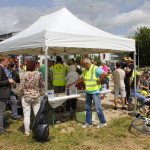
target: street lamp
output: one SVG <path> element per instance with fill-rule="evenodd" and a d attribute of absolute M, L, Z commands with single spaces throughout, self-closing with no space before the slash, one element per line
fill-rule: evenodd
<path fill-rule="evenodd" d="M 93 25 L 93 6 L 90 6 L 92 10 L 92 27 Z"/>

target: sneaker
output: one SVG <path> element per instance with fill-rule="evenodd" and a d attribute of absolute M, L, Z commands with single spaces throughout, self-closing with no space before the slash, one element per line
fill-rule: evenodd
<path fill-rule="evenodd" d="M 115 107 L 112 109 L 116 110 L 119 108 Z"/>
<path fill-rule="evenodd" d="M 67 112 L 62 116 L 66 117 L 70 116 L 70 112 Z"/>
<path fill-rule="evenodd" d="M 92 124 L 90 125 L 87 123 L 86 122 L 83 126 L 82 124 L 82 128 L 92 127 L 93 125 Z"/>
<path fill-rule="evenodd" d="M 97 124 L 96 128 L 101 128 L 107 126 L 107 123 L 102 123 L 98 125 Z"/>
<path fill-rule="evenodd" d="M 121 110 L 126 110 L 126 107 L 121 107 Z"/>

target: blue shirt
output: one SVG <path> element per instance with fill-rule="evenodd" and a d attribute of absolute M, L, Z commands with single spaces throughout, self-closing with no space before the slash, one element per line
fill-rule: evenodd
<path fill-rule="evenodd" d="M 96 67 L 95 72 L 96 70 L 96 76 L 97 78 L 104 73 L 104 69 L 103 71 L 100 67 Z M 86 90 L 87 93 L 91 94 L 100 93 L 100 89 L 92 91 L 88 91 Z M 81 76 L 83 78 L 84 77 L 83 72 Z M 86 69 L 85 71 L 87 72 L 89 70 Z"/>
<path fill-rule="evenodd" d="M 12 70 L 6 67 L 4 67 L 4 69 L 5 73 L 8 78 L 8 79 L 12 79 Z"/>

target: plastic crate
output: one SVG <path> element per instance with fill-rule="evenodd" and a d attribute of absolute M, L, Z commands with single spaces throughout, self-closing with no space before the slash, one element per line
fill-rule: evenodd
<path fill-rule="evenodd" d="M 86 123 L 86 111 L 82 111 L 84 112 L 77 112 L 76 115 L 76 121 L 83 123 Z M 92 112 L 92 121 L 95 121 L 96 116 L 96 112 Z"/>

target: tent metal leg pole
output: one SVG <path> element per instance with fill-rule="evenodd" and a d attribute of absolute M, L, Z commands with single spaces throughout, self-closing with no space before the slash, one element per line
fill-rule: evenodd
<path fill-rule="evenodd" d="M 54 115 L 55 112 L 53 108 L 52 110 L 52 125 L 54 128 L 55 124 L 55 113 Z"/>
<path fill-rule="evenodd" d="M 48 62 L 47 58 L 48 52 L 48 47 L 46 46 L 44 47 L 45 55 L 45 95 L 48 96 L 48 92 L 47 94 L 48 88 Z"/>
<path fill-rule="evenodd" d="M 137 85 L 136 84 L 136 52 L 134 52 L 134 93 L 135 107 L 135 113 L 137 110 L 137 105 L 136 92 Z"/>

